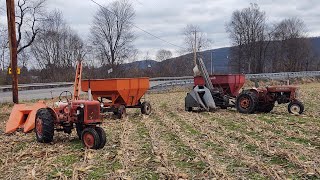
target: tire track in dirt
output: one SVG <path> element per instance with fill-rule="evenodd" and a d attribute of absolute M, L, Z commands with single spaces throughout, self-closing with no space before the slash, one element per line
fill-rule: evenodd
<path fill-rule="evenodd" d="M 120 169 L 110 176 L 113 178 L 134 179 L 153 179 L 158 177 L 156 170 L 157 162 L 154 162 L 154 156 L 151 151 L 149 145 L 149 141 L 145 131 L 139 126 L 138 119 L 133 116 L 128 116 L 121 122 L 122 132 L 119 139 L 120 141 L 120 147 L 118 153 L 120 161 L 122 165 L 122 169 Z"/>
<path fill-rule="evenodd" d="M 252 170 L 257 171 L 261 173 L 270 177 L 277 177 L 278 175 L 274 173 L 274 171 L 267 167 L 261 165 L 261 163 L 250 156 L 246 154 L 238 148 L 238 145 L 234 142 L 230 142 L 227 137 L 220 137 L 216 139 L 217 135 L 211 135 L 208 131 L 205 133 L 202 131 L 198 131 L 198 129 L 191 129 L 192 125 L 188 124 L 191 127 L 182 129 L 181 127 L 185 126 L 182 121 L 177 115 L 172 112 L 168 112 L 172 116 L 164 118 L 166 124 L 169 124 L 175 128 L 171 129 L 180 136 L 184 138 L 186 143 L 189 144 L 204 157 L 210 157 L 212 163 L 217 162 L 221 163 L 217 166 L 221 167 L 225 167 L 220 171 L 226 176 L 223 178 L 230 177 L 233 179 L 239 178 L 239 175 L 243 173 L 248 173 L 245 171 Z M 239 166 L 239 169 L 235 174 L 227 171 L 227 167 L 230 166 L 230 162 L 232 167 L 233 165 L 237 166 L 243 164 L 244 164 L 248 167 L 242 170 Z M 222 149 L 215 150 L 213 151 L 209 149 L 203 147 L 204 144 L 214 144 L 215 146 L 218 141 L 218 148 L 224 148 Z M 211 153 L 216 157 L 223 156 L 224 161 L 217 159 L 212 158 Z M 205 140 L 201 137 L 203 135 L 207 136 Z M 174 121 L 170 120 L 174 118 Z M 206 142 L 200 142 L 201 140 Z M 222 132 L 224 133 L 223 127 Z M 212 131 L 213 129 L 208 130 Z M 228 145 L 225 143 L 228 142 Z M 217 147 L 213 148 L 217 149 Z"/>
<path fill-rule="evenodd" d="M 181 127 L 168 119 L 172 119 L 171 118 L 166 116 L 167 115 L 160 113 L 162 112 L 157 112 L 155 115 L 163 124 L 167 130 L 174 134 L 176 134 L 183 143 L 187 146 L 191 148 L 202 161 L 207 163 L 210 166 L 206 169 L 209 170 L 214 178 L 219 178 L 228 179 L 228 176 L 224 168 L 221 168 L 221 164 L 219 164 L 215 163 L 219 160 L 213 158 L 213 157 L 210 152 L 209 152 L 205 150 L 201 147 L 199 145 L 193 138 L 189 138 L 185 133 L 182 133 Z"/>
<path fill-rule="evenodd" d="M 161 165 L 157 170 L 159 173 L 163 175 L 163 177 L 160 176 L 161 179 L 178 179 L 179 177 L 179 172 L 173 163 L 171 163 L 168 159 L 169 153 L 167 152 L 169 148 L 167 143 L 160 138 L 161 131 L 160 129 L 154 122 L 150 117 L 148 117 L 143 121 L 142 122 L 147 129 L 149 133 L 150 139 L 150 141 L 152 145 L 153 153 L 158 161 L 159 161 Z"/>

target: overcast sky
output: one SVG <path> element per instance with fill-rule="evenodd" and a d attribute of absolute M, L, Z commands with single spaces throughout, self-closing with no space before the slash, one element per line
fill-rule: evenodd
<path fill-rule="evenodd" d="M 308 28 L 309 36 L 320 36 L 320 1 L 318 0 L 235 0 L 143 0 L 131 0 L 136 11 L 135 24 L 139 27 L 160 37 L 174 44 L 183 46 L 182 38 L 181 34 L 184 27 L 188 24 L 194 24 L 199 26 L 203 31 L 207 33 L 209 38 L 214 42 L 211 48 L 216 48 L 230 46 L 230 42 L 228 35 L 225 31 L 225 24 L 229 21 L 233 11 L 247 7 L 252 3 L 258 3 L 261 9 L 266 12 L 268 19 L 268 23 L 273 23 L 278 22 L 285 18 L 294 17 L 299 17 L 303 19 Z M 99 7 L 89 0 L 47 0 L 48 6 L 48 10 L 58 9 L 62 11 L 64 17 L 73 29 L 77 31 L 85 39 L 88 35 L 90 30 L 90 26 L 94 15 Z M 146 34 L 135 28 L 136 34 L 138 37 L 134 45 L 140 50 L 141 56 L 145 56 L 148 51 L 152 59 L 158 49 L 168 49 L 175 52 L 179 49 L 156 39 Z M 106 5 L 113 1 L 101 0 L 96 0 L 99 4 Z"/>

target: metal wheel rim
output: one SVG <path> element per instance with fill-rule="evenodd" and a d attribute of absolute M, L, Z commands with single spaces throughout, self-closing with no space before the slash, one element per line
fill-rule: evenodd
<path fill-rule="evenodd" d="M 91 133 L 87 132 L 83 135 L 83 141 L 86 147 L 90 148 L 94 146 L 94 140 L 95 142 L 94 137 Z"/>
<path fill-rule="evenodd" d="M 294 114 L 299 114 L 299 113 L 301 109 L 299 105 L 294 105 L 296 104 L 292 105 L 290 108 L 290 111 Z"/>
<path fill-rule="evenodd" d="M 149 113 L 150 109 L 150 107 L 148 106 L 146 106 L 146 112 Z"/>
<path fill-rule="evenodd" d="M 41 138 L 43 134 L 42 130 L 43 130 L 42 120 L 39 118 L 37 118 L 36 121 L 36 129 L 38 137 L 40 137 Z"/>
<path fill-rule="evenodd" d="M 240 106 L 245 109 L 248 109 L 250 105 L 250 101 L 249 98 L 245 97 L 244 97 L 240 99 Z"/>

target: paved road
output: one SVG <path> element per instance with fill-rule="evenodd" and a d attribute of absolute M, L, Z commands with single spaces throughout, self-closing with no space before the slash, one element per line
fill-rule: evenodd
<path fill-rule="evenodd" d="M 73 86 L 69 87 L 55 88 L 46 89 L 28 90 L 23 91 L 19 91 L 19 100 L 22 101 L 30 100 L 45 99 L 45 98 L 49 99 L 53 97 L 58 97 L 62 91 L 68 91 L 73 92 Z M 0 92 L 0 103 L 11 102 L 12 102 L 12 92 Z M 150 87 L 152 87 L 162 83 L 166 83 L 168 81 L 151 81 L 150 83 Z"/>

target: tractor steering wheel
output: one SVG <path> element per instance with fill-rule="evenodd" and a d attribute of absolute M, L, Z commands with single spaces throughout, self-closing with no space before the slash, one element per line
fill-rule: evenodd
<path fill-rule="evenodd" d="M 61 100 L 66 100 L 68 103 L 71 99 L 72 101 L 73 96 L 71 92 L 69 91 L 64 91 L 60 93 L 59 97 L 59 101 L 62 102 L 64 102 Z"/>

